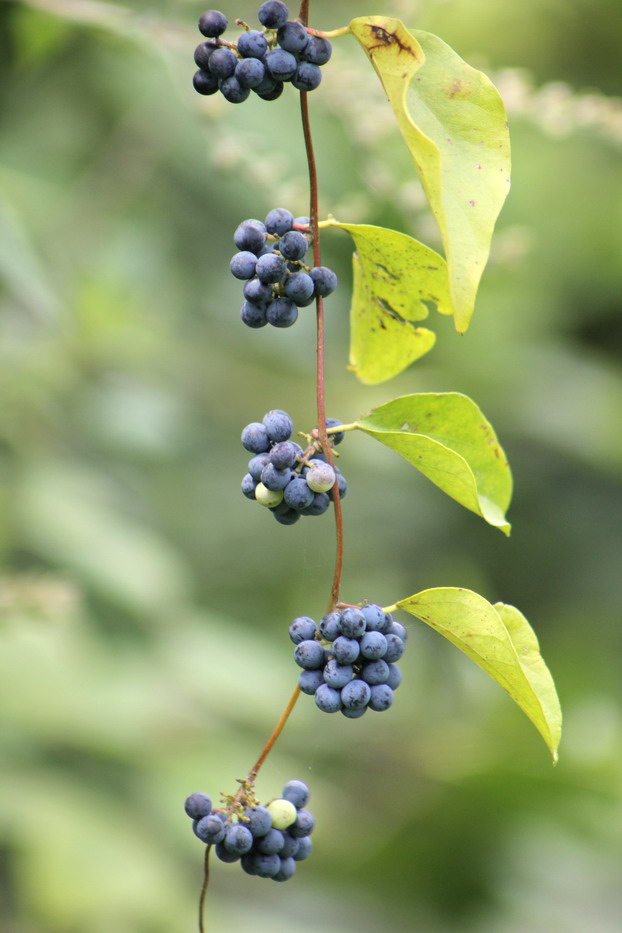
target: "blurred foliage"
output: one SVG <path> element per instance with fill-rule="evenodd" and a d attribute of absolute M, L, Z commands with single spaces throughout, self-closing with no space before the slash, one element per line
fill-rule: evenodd
<path fill-rule="evenodd" d="M 123 6 L 92 0 L 34 0 L 1 4 L 0 429 L 0 610 L 0 928 L 7 933 L 155 933 L 194 929 L 202 854 L 182 812 L 183 797 L 195 789 L 230 791 L 251 766 L 289 694 L 295 676 L 285 627 L 293 615 L 324 611 L 334 554 L 330 518 L 283 528 L 244 501 L 237 488 L 247 462 L 238 440 L 241 427 L 274 406 L 289 409 L 300 429 L 313 427 L 313 321 L 304 316 L 291 331 L 250 332 L 238 323 L 239 286 L 227 272 L 237 222 L 280 203 L 304 214 L 307 181 L 295 96 L 234 107 L 195 95 L 190 85 L 199 4 L 182 0 L 136 0 Z M 345 599 L 392 602 L 424 587 L 460 585 L 520 606 L 535 626 L 565 707 L 565 733 L 555 771 L 533 730 L 503 693 L 447 644 L 411 620 L 404 684 L 390 716 L 354 722 L 321 718 L 305 696 L 260 777 L 258 793 L 267 800 L 292 776 L 310 779 L 318 822 L 314 854 L 289 886 L 271 886 L 220 864 L 211 881 L 210 930 L 365 933 L 380 928 L 431 933 L 613 933 L 619 929 L 622 810 L 621 636 L 619 591 L 622 442 L 622 273 L 621 94 L 618 49 L 622 10 L 615 0 L 473 2 L 381 0 L 369 11 L 353 0 L 313 0 L 313 22 L 332 29 L 363 13 L 393 13 L 444 38 L 466 59 L 496 76 L 511 114 L 515 184 L 502 215 L 472 328 L 462 339 L 444 318 L 433 353 L 386 387 L 363 388 L 346 369 L 351 246 L 337 230 L 324 234 L 325 260 L 339 271 L 343 288 L 329 301 L 328 413 L 349 421 L 400 393 L 456 390 L 472 396 L 495 426 L 517 479 L 509 542 L 443 496 L 398 457 L 357 435 L 340 448 L 347 477 Z M 343 39 L 312 103 L 324 210 L 347 222 L 390 225 L 438 247 L 438 238 L 377 79 L 353 40 Z M 256 4 L 241 0 L 234 14 L 253 19 Z"/>

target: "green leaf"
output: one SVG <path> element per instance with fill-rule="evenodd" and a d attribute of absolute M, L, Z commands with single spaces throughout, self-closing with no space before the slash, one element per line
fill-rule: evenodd
<path fill-rule="evenodd" d="M 530 719 L 543 737 L 556 763 L 561 731 L 561 711 L 553 680 L 540 654 L 537 638 L 524 616 L 514 607 L 503 604 L 492 605 L 477 593 L 465 589 L 445 587 L 425 590 L 396 603 L 396 607 L 407 611 L 444 636 L 501 685 Z"/>
<path fill-rule="evenodd" d="M 416 326 L 411 322 L 425 319 L 429 313 L 425 301 L 434 302 L 441 313 L 452 314 L 446 263 L 440 255 L 406 234 L 373 225 L 340 223 L 331 218 L 327 224 L 347 231 L 353 238 L 356 250 L 353 260 L 353 292 L 351 310 L 350 367 L 362 382 L 372 384 L 389 380 L 431 349 L 437 339 L 431 331 Z"/>
<path fill-rule="evenodd" d="M 504 516 L 511 499 L 512 483 L 510 468 L 492 427 L 475 403 L 468 397 L 459 393 L 422 393 L 399 397 L 374 409 L 355 423 L 357 427 L 394 450 L 406 459 L 446 493 L 464 506 L 482 517 L 490 524 L 509 534 L 510 526 Z"/>
<path fill-rule="evenodd" d="M 509 189 L 510 175 L 510 154 L 506 112 L 498 92 L 487 77 L 467 64 L 448 46 L 434 35 L 416 29 L 411 35 L 399 19 L 383 17 L 361 17 L 350 22 L 350 29 L 366 51 L 386 91 L 440 230 L 447 260 L 456 329 L 463 333 L 467 328 L 472 314 L 478 285 L 488 257 L 493 228 Z"/>

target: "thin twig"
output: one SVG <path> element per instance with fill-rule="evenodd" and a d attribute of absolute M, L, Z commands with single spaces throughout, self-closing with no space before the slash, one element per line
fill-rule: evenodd
<path fill-rule="evenodd" d="M 212 846 L 207 844 L 206 848 L 204 862 L 204 876 L 199 901 L 199 933 L 205 933 L 204 918 L 204 913 L 205 903 L 209 881 L 209 858 Z"/>

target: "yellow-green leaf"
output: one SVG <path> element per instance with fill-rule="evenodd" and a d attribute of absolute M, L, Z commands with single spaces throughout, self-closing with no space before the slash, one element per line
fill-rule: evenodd
<path fill-rule="evenodd" d="M 547 743 L 552 750 L 557 750 L 561 737 L 562 715 L 559 701 L 553 679 L 540 653 L 540 646 L 536 635 L 526 618 L 516 607 L 502 603 L 495 603 L 494 607 L 506 628 L 516 651 L 522 668 L 542 709 L 549 737 Z"/>
<path fill-rule="evenodd" d="M 502 604 L 492 605 L 477 593 L 460 588 L 445 587 L 426 590 L 399 601 L 396 606 L 407 611 L 443 635 L 502 686 L 538 729 L 552 754 L 555 764 L 561 733 L 561 711 L 553 680 L 539 652 L 538 641 L 528 622 L 516 608 Z"/>
<path fill-rule="evenodd" d="M 399 19 L 375 16 L 357 18 L 350 23 L 350 29 L 366 51 L 387 93 L 441 233 L 448 265 L 451 295 L 456 328 L 462 333 L 467 329 L 473 310 L 478 285 L 488 257 L 493 228 L 509 189 L 510 173 L 510 154 L 506 112 L 498 92 L 487 77 L 466 63 L 438 37 L 418 29 L 410 33 Z"/>
<path fill-rule="evenodd" d="M 422 393 L 399 397 L 374 409 L 366 416 L 357 420 L 356 426 L 399 453 L 447 494 L 494 526 L 509 535 L 510 525 L 504 517 L 512 495 L 512 479 L 509 465 L 492 427 L 476 404 L 468 397 L 459 393 Z"/>
<path fill-rule="evenodd" d="M 356 250 L 353 260 L 353 291 L 351 308 L 350 367 L 362 382 L 373 384 L 390 379 L 431 349 L 436 338 L 430 330 L 415 326 L 412 322 L 425 319 L 429 313 L 425 301 L 433 301 L 440 312 L 451 314 L 447 266 L 443 257 L 408 235 L 381 227 L 363 224 L 344 224 L 331 219 L 328 224 L 345 230 L 353 237 Z"/>

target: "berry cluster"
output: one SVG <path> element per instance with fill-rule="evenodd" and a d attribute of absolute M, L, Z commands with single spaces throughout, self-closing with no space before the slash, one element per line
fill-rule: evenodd
<path fill-rule="evenodd" d="M 402 675 L 395 662 L 402 656 L 407 633 L 405 627 L 376 604 L 367 604 L 360 608 L 352 607 L 330 613 L 323 617 L 318 628 L 314 620 L 305 616 L 295 618 L 289 627 L 289 635 L 295 645 L 294 656 L 296 663 L 303 669 L 298 681 L 301 691 L 314 697 L 319 709 L 330 714 L 340 711 L 348 718 L 360 718 L 368 708 L 379 712 L 388 709 L 394 701 L 394 692 L 401 683 Z"/>
<path fill-rule="evenodd" d="M 297 320 L 299 307 L 308 307 L 318 296 L 326 297 L 336 289 L 338 283 L 336 274 L 326 266 L 308 267 L 304 262 L 310 244 L 309 217 L 294 217 L 291 212 L 283 208 L 277 208 L 270 211 L 263 222 L 255 219 L 247 219 L 238 226 L 234 234 L 234 243 L 239 251 L 232 258 L 230 268 L 234 277 L 245 281 L 243 292 L 245 300 L 240 313 L 243 322 L 253 328 L 260 328 L 269 323 L 276 327 L 289 327 Z"/>
<path fill-rule="evenodd" d="M 253 798 L 252 805 L 228 809 L 213 809 L 211 798 L 203 792 L 194 792 L 185 800 L 185 811 L 192 820 L 194 834 L 207 845 L 214 845 L 217 857 L 228 864 L 240 860 L 242 869 L 248 874 L 280 881 L 288 881 L 296 871 L 296 862 L 306 859 L 311 852 L 312 842 L 310 836 L 315 824 L 314 816 L 306 807 L 310 794 L 308 786 L 300 780 L 291 780 L 284 786 L 282 798 L 273 800 L 266 806 L 258 805 Z"/>
<path fill-rule="evenodd" d="M 322 78 L 320 66 L 328 62 L 333 51 L 329 40 L 308 34 L 303 24 L 297 21 L 290 21 L 288 7 L 280 0 L 267 0 L 258 10 L 258 17 L 264 31 L 247 28 L 236 43 L 225 43 L 220 38 L 227 28 L 228 22 L 223 13 L 210 9 L 199 18 L 199 30 L 207 40 L 196 47 L 194 57 L 198 69 L 193 78 L 194 90 L 203 95 L 213 95 L 219 90 L 230 103 L 241 103 L 249 97 L 251 89 L 263 100 L 275 100 L 282 94 L 285 82 L 290 82 L 298 91 L 309 92 L 318 87 Z"/>
<path fill-rule="evenodd" d="M 340 470 L 330 466 L 314 440 L 305 451 L 299 444 L 290 440 L 294 427 L 290 416 L 282 410 L 272 410 L 265 415 L 262 422 L 254 422 L 246 426 L 242 432 L 241 438 L 244 448 L 254 455 L 248 465 L 248 473 L 244 476 L 241 486 L 243 494 L 269 509 L 280 524 L 293 525 L 302 516 L 319 516 L 327 510 L 333 497 L 333 487 L 338 486 L 340 499 L 346 495 L 347 483 Z M 341 443 L 345 432 L 337 432 L 330 437 L 335 444 Z M 326 419 L 327 427 L 336 427 L 341 423 L 335 419 Z"/>

